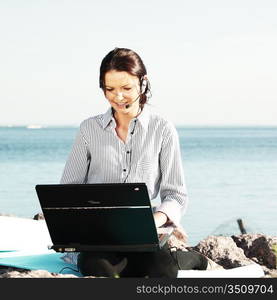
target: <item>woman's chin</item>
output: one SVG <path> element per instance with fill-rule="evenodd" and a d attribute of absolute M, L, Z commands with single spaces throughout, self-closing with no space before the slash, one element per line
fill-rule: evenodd
<path fill-rule="evenodd" d="M 130 112 L 130 108 L 128 106 L 126 109 L 126 105 L 128 104 L 125 104 L 122 106 L 116 104 L 114 105 L 113 103 L 112 107 L 113 107 L 115 111 L 122 113 L 128 113 Z"/>
<path fill-rule="evenodd" d="M 116 112 L 121 113 L 128 113 L 128 109 L 124 108 L 126 107 L 120 108 L 116 106 L 113 106 L 113 108 Z"/>
<path fill-rule="evenodd" d="M 114 110 L 118 113 L 123 114 L 129 114 L 133 115 L 133 114 L 135 115 L 139 109 L 139 105 L 138 107 L 135 105 L 130 105 L 128 108 L 128 103 L 126 103 L 123 105 L 119 105 L 115 103 L 112 103 L 112 106 Z"/>

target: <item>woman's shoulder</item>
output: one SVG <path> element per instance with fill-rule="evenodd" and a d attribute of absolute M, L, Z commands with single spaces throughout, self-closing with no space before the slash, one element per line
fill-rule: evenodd
<path fill-rule="evenodd" d="M 157 126 L 164 129 L 163 130 L 163 131 L 168 133 L 169 132 L 175 132 L 176 130 L 176 128 L 172 120 L 165 115 L 157 109 L 155 107 L 151 107 L 149 110 L 150 116 L 150 122 L 152 123 L 151 125 Z"/>
<path fill-rule="evenodd" d="M 102 124 L 104 120 L 105 113 L 103 113 L 101 114 L 95 115 L 87 118 L 80 123 L 80 127 L 85 127 L 90 126 L 94 124 Z"/>
<path fill-rule="evenodd" d="M 79 127 L 80 131 L 84 134 L 90 134 L 103 128 L 104 121 L 105 117 L 105 113 L 100 114 L 96 115 L 87 118 L 81 122 Z"/>

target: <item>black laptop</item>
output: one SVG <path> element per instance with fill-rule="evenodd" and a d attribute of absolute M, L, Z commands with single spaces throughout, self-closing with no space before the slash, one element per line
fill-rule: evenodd
<path fill-rule="evenodd" d="M 161 248 L 166 242 L 173 231 L 173 227 L 158 228 L 158 233 L 155 224 L 151 204 L 145 183 L 114 183 L 112 184 L 58 184 L 36 185 L 36 190 L 45 219 L 53 245 L 48 247 L 58 252 L 102 251 L 155 251 Z"/>

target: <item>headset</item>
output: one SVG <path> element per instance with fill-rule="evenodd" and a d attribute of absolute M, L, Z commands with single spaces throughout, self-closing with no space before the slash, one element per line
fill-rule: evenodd
<path fill-rule="evenodd" d="M 141 94 L 144 94 L 146 90 L 148 81 L 148 80 L 144 78 L 142 79 L 141 88 Z"/>
<path fill-rule="evenodd" d="M 127 109 L 133 105 L 134 103 L 140 99 L 141 95 L 145 93 L 148 83 L 147 77 L 145 80 L 145 77 L 142 77 L 141 87 L 141 91 L 139 96 L 132 102 L 126 105 L 125 106 L 126 110 Z"/>

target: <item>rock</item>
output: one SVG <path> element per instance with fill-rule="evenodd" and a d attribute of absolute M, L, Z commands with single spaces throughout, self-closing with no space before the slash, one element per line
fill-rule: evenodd
<path fill-rule="evenodd" d="M 43 213 L 36 213 L 38 214 L 34 215 L 33 219 L 36 220 L 44 220 L 45 219 Z"/>
<path fill-rule="evenodd" d="M 183 227 L 181 226 L 177 227 L 175 227 L 173 232 L 168 241 L 168 244 L 171 249 L 171 247 L 174 248 L 179 249 L 183 251 L 186 251 L 187 246 L 188 248 L 188 242 L 187 244 L 188 238 L 188 237 Z"/>
<path fill-rule="evenodd" d="M 0 267 L 0 278 L 79 278 L 79 277 L 72 274 L 62 274 L 49 272 L 45 270 L 29 270 L 17 268 L 10 267 L 2 269 L 1 270 L 1 265 Z M 86 276 L 82 278 L 97 278 L 94 276 Z"/>
<path fill-rule="evenodd" d="M 238 248 L 236 244 L 231 237 L 217 236 L 210 236 L 205 239 L 201 241 L 194 247 L 191 248 L 196 251 L 201 253 L 211 259 L 211 260 L 227 269 L 253 264 L 253 261 L 245 256 L 244 251 L 240 248 Z"/>
<path fill-rule="evenodd" d="M 265 277 L 273 278 L 277 278 L 277 270 L 276 269 L 274 270 L 267 270 L 265 271 L 267 276 Z"/>
<path fill-rule="evenodd" d="M 63 274 L 51 273 L 45 270 L 41 270 L 23 271 L 17 271 L 13 270 L 8 272 L 7 272 L 0 275 L 0 278 L 78 278 L 78 277 L 72 274 Z"/>
<path fill-rule="evenodd" d="M 0 216 L 11 217 L 18 217 L 16 215 L 12 214 L 8 214 L 0 213 Z"/>
<path fill-rule="evenodd" d="M 45 270 L 30 270 L 19 268 L 14 267 L 0 266 L 0 278 L 58 278 L 78 278 L 78 277 L 72 274 L 64 274 L 52 273 Z"/>
<path fill-rule="evenodd" d="M 5 273 L 10 272 L 14 270 L 22 270 L 20 269 L 14 268 L 5 266 L 1 266 L 0 264 L 0 279 L 2 274 L 3 275 Z"/>
<path fill-rule="evenodd" d="M 277 237 L 273 237 L 260 234 L 244 234 L 242 235 L 236 235 L 232 236 L 232 238 L 238 247 L 242 248 L 244 252 L 245 256 L 254 260 L 261 265 L 263 265 L 270 269 L 277 269 Z"/>

